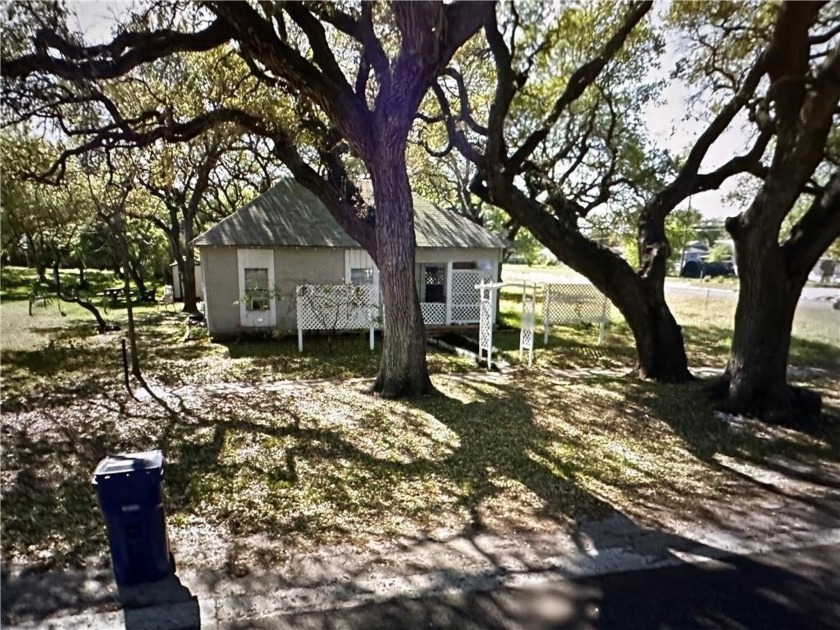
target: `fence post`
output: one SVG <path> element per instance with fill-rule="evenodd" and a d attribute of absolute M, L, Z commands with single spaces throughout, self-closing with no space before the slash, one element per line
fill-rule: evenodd
<path fill-rule="evenodd" d="M 126 342 L 125 338 L 121 338 L 121 350 L 123 366 L 123 370 L 124 382 L 126 388 L 130 393 L 129 369 L 127 349 Z"/>
<path fill-rule="evenodd" d="M 550 315 L 551 285 L 549 284 L 545 286 L 544 292 L 543 313 L 544 343 L 544 346 L 548 347 L 549 329 L 551 324 Z"/>

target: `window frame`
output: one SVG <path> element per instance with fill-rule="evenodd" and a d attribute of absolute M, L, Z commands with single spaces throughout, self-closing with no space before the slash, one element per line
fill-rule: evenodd
<path fill-rule="evenodd" d="M 349 284 L 356 286 L 360 286 L 373 285 L 375 278 L 374 273 L 374 269 L 370 267 L 354 267 L 350 269 Z M 354 272 L 363 272 L 367 280 L 364 282 L 357 282 L 354 278 Z"/>
<path fill-rule="evenodd" d="M 269 269 L 266 267 L 245 267 L 243 270 L 243 277 L 245 285 L 245 307 L 248 312 L 261 312 L 270 311 L 271 307 L 269 289 Z M 252 288 L 253 284 L 249 283 L 249 272 L 264 272 L 264 282 L 264 286 Z"/>

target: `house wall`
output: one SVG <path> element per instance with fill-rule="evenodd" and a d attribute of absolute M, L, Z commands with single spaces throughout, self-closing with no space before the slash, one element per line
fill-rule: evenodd
<path fill-rule="evenodd" d="M 297 329 L 296 309 L 294 296 L 296 287 L 302 284 L 341 284 L 345 282 L 345 250 L 337 248 L 277 248 L 275 252 L 275 283 L 282 296 L 277 305 L 277 328 L 293 331 Z"/>
<path fill-rule="evenodd" d="M 232 247 L 200 247 L 200 254 L 201 265 L 204 272 L 203 276 L 205 311 L 208 327 L 208 331 L 211 335 L 222 334 L 237 334 L 239 322 L 237 250 Z"/>
<path fill-rule="evenodd" d="M 267 281 L 264 288 L 270 291 L 276 286 L 274 251 L 269 248 L 237 248 L 238 289 L 239 299 L 239 324 L 250 329 L 264 329 L 276 327 L 277 319 L 277 300 L 272 298 L 266 299 L 247 294 L 247 282 L 246 273 L 248 269 L 267 271 Z M 251 306 L 259 305 L 258 309 L 251 310 Z M 268 306 L 267 310 L 261 307 Z"/>
<path fill-rule="evenodd" d="M 277 319 L 277 328 L 285 330 L 296 330 L 295 288 L 301 284 L 339 284 L 347 282 L 347 250 L 342 248 L 289 248 L 274 249 L 274 283 L 281 296 L 276 305 Z M 239 273 L 236 247 L 200 247 L 200 255 L 205 291 L 205 300 L 208 328 L 211 335 L 237 334 L 241 331 L 239 302 Z M 496 269 L 501 259 L 501 249 L 417 248 L 416 259 L 418 263 L 433 263 L 490 261 Z"/>

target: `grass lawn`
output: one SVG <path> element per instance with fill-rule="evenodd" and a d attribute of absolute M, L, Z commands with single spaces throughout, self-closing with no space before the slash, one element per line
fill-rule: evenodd
<path fill-rule="evenodd" d="M 677 387 L 638 382 L 623 375 L 633 362 L 632 338 L 618 318 L 599 347 L 596 327 L 558 327 L 546 349 L 539 338 L 536 367 L 499 375 L 476 371 L 469 361 L 430 350 L 429 361 L 442 396 L 411 402 L 381 400 L 366 393 L 364 378 L 375 375 L 379 351 L 369 352 L 365 334 L 335 339 L 309 337 L 301 355 L 294 339 L 215 344 L 205 338 L 184 342 L 182 316 L 148 307 L 138 309 L 141 361 L 156 396 L 140 390 L 131 398 L 121 384 L 120 333 L 93 335 L 90 317 L 70 305 L 61 316 L 55 305 L 28 315 L 26 302 L 4 299 L 0 306 L 3 390 L 2 561 L 52 567 L 79 565 L 108 549 L 89 478 L 98 460 L 109 453 L 162 447 L 166 455 L 167 505 L 172 543 L 181 565 L 224 562 L 224 549 L 235 547 L 243 562 L 270 565 L 288 552 L 335 544 L 361 546 L 425 534 L 433 537 L 478 530 L 501 533 L 564 530 L 581 517 L 620 512 L 640 522 L 658 524 L 669 511 L 700 519 L 707 501 L 743 502 L 761 489 L 724 462 L 764 464 L 783 458 L 803 463 L 840 462 L 840 379 L 836 363 L 840 346 L 819 324 L 823 313 L 807 314 L 791 355 L 796 364 L 834 369 L 807 381 L 824 394 L 830 423 L 816 435 L 749 423 L 737 432 L 715 418 L 701 382 Z M 688 351 L 694 365 L 723 366 L 730 332 L 723 306 L 689 298 L 671 304 L 685 328 Z M 496 343 L 513 355 L 519 332 L 497 333 Z M 611 372 L 559 376 L 555 368 L 617 368 Z M 122 324 L 126 311 L 116 308 L 108 316 Z"/>

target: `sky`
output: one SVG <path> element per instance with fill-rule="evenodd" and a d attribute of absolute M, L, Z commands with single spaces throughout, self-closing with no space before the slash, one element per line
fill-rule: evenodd
<path fill-rule="evenodd" d="M 644 111 L 646 124 L 658 147 L 664 148 L 675 154 L 683 153 L 689 149 L 708 123 L 699 121 L 689 115 L 692 88 L 683 81 L 668 79 L 668 84 L 661 96 L 662 104 L 648 104 Z M 749 147 L 748 123 L 746 114 L 742 112 L 710 148 L 701 166 L 700 173 L 709 172 L 719 167 L 736 155 L 744 153 Z M 729 178 L 719 190 L 707 191 L 693 197 L 678 207 L 691 207 L 700 211 L 706 218 L 722 218 L 737 214 L 741 210 L 726 199 L 727 195 L 737 189 L 737 178 Z M 666 46 L 666 52 L 661 61 L 661 68 L 651 71 L 651 79 L 665 78 L 673 68 L 677 57 L 676 45 L 669 41 Z"/>
<path fill-rule="evenodd" d="M 692 93 L 691 87 L 680 81 L 670 79 L 662 95 L 663 103 L 658 105 L 650 104 L 645 111 L 646 124 L 657 145 L 672 152 L 680 153 L 687 150 L 705 126 L 686 115 L 689 110 L 689 100 Z M 68 3 L 78 16 L 77 26 L 91 45 L 110 41 L 114 16 L 131 6 L 131 2 L 105 2 L 77 0 Z M 744 129 L 747 118 L 743 117 L 723 134 L 710 149 L 702 165 L 701 172 L 706 172 L 718 167 L 736 154 L 742 153 L 747 145 L 748 137 Z M 732 178 L 717 191 L 709 191 L 693 197 L 679 207 L 691 207 L 698 210 L 707 218 L 722 218 L 736 214 L 741 210 L 725 200 L 726 195 L 735 189 L 737 183 Z M 666 78 L 672 69 L 677 58 L 677 49 L 674 41 L 668 41 L 660 68 L 651 70 L 651 79 Z M 661 18 L 657 15 L 653 19 L 660 22 Z"/>

